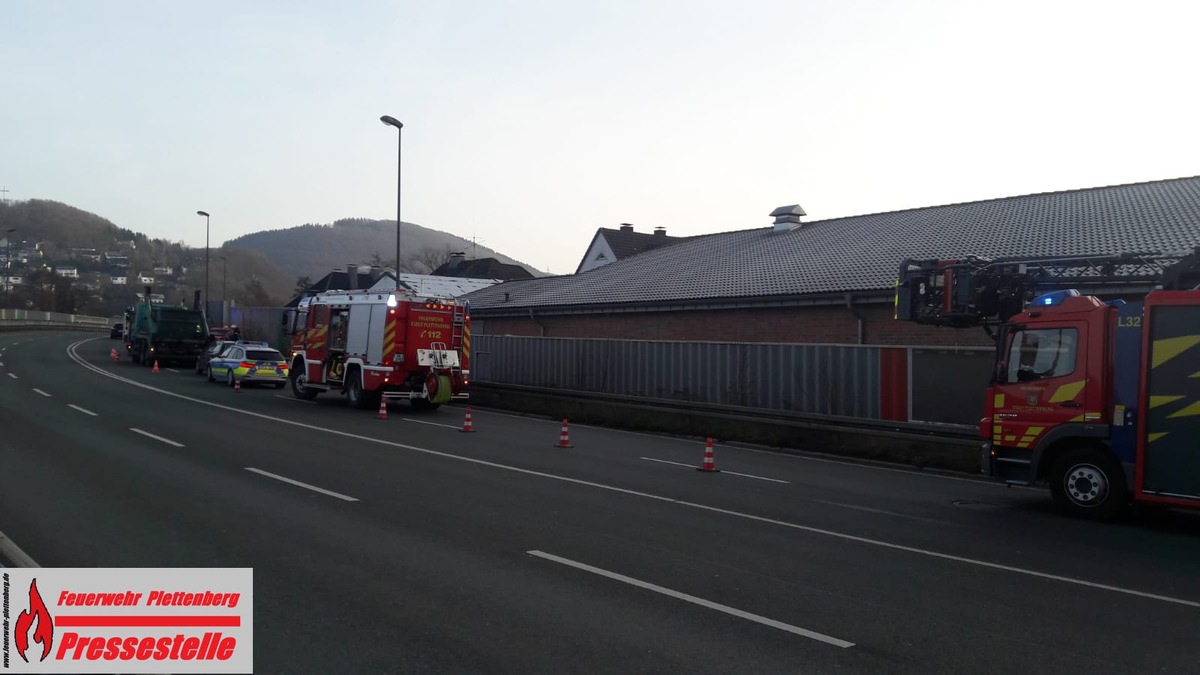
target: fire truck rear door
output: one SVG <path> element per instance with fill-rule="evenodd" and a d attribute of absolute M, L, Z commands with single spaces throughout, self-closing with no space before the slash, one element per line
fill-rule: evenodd
<path fill-rule="evenodd" d="M 1145 316 L 1148 326 L 1143 384 L 1142 427 L 1139 436 L 1139 456 L 1141 460 L 1139 487 L 1141 491 L 1169 498 L 1200 501 L 1200 293 L 1193 291 L 1166 292 L 1160 291 L 1147 296 Z"/>

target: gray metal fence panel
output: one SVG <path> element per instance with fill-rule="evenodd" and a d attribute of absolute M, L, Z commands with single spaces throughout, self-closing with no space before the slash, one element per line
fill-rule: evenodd
<path fill-rule="evenodd" d="M 477 335 L 473 337 L 472 379 L 479 382 L 522 385 L 660 399 L 878 419 L 880 415 L 879 395 L 880 383 L 878 347 L 747 343 L 720 343 L 584 339 Z"/>

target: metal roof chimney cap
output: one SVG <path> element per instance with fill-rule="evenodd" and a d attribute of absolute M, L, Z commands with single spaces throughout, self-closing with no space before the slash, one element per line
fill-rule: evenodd
<path fill-rule="evenodd" d="M 769 215 L 775 218 L 774 223 L 774 231 L 790 231 L 796 229 L 802 225 L 800 218 L 807 215 L 803 208 L 798 204 L 777 207 Z"/>

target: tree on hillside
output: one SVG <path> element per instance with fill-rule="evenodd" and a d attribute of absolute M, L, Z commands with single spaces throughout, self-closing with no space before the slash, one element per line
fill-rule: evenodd
<path fill-rule="evenodd" d="M 448 260 L 454 252 L 453 248 L 447 244 L 440 246 L 424 246 L 415 254 L 409 257 L 418 267 L 424 269 L 419 273 L 428 274 L 439 267 Z"/>
<path fill-rule="evenodd" d="M 246 282 L 238 298 L 239 302 L 242 306 L 253 307 L 269 307 L 281 304 L 274 301 L 264 287 L 262 282 L 256 278 L 253 278 Z"/>

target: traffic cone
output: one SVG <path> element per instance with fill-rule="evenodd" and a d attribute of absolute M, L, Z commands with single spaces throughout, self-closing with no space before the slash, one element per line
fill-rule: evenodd
<path fill-rule="evenodd" d="M 574 446 L 570 444 L 568 430 L 568 419 L 563 418 L 559 441 L 556 446 L 560 448 L 573 448 Z"/>
<path fill-rule="evenodd" d="M 713 448 L 713 442 L 712 438 L 707 438 L 706 446 L 704 456 L 702 467 L 697 467 L 696 471 L 709 472 L 719 472 L 720 470 L 715 467 L 714 453 Z"/>
<path fill-rule="evenodd" d="M 464 432 L 474 432 L 472 421 L 471 409 L 468 407 L 465 412 L 464 425 L 461 431 Z"/>
<path fill-rule="evenodd" d="M 110 356 L 111 360 L 116 361 L 120 360 L 117 352 L 115 348 L 114 347 L 111 351 Z"/>
<path fill-rule="evenodd" d="M 156 360 L 155 359 L 152 371 L 154 373 L 160 373 L 158 361 Z"/>
<path fill-rule="evenodd" d="M 234 380 L 234 385 L 233 389 L 234 393 L 241 393 L 240 379 L 236 378 Z"/>
<path fill-rule="evenodd" d="M 386 399 L 381 397 L 380 405 L 377 417 L 378 419 L 385 420 L 387 419 L 387 404 Z"/>

